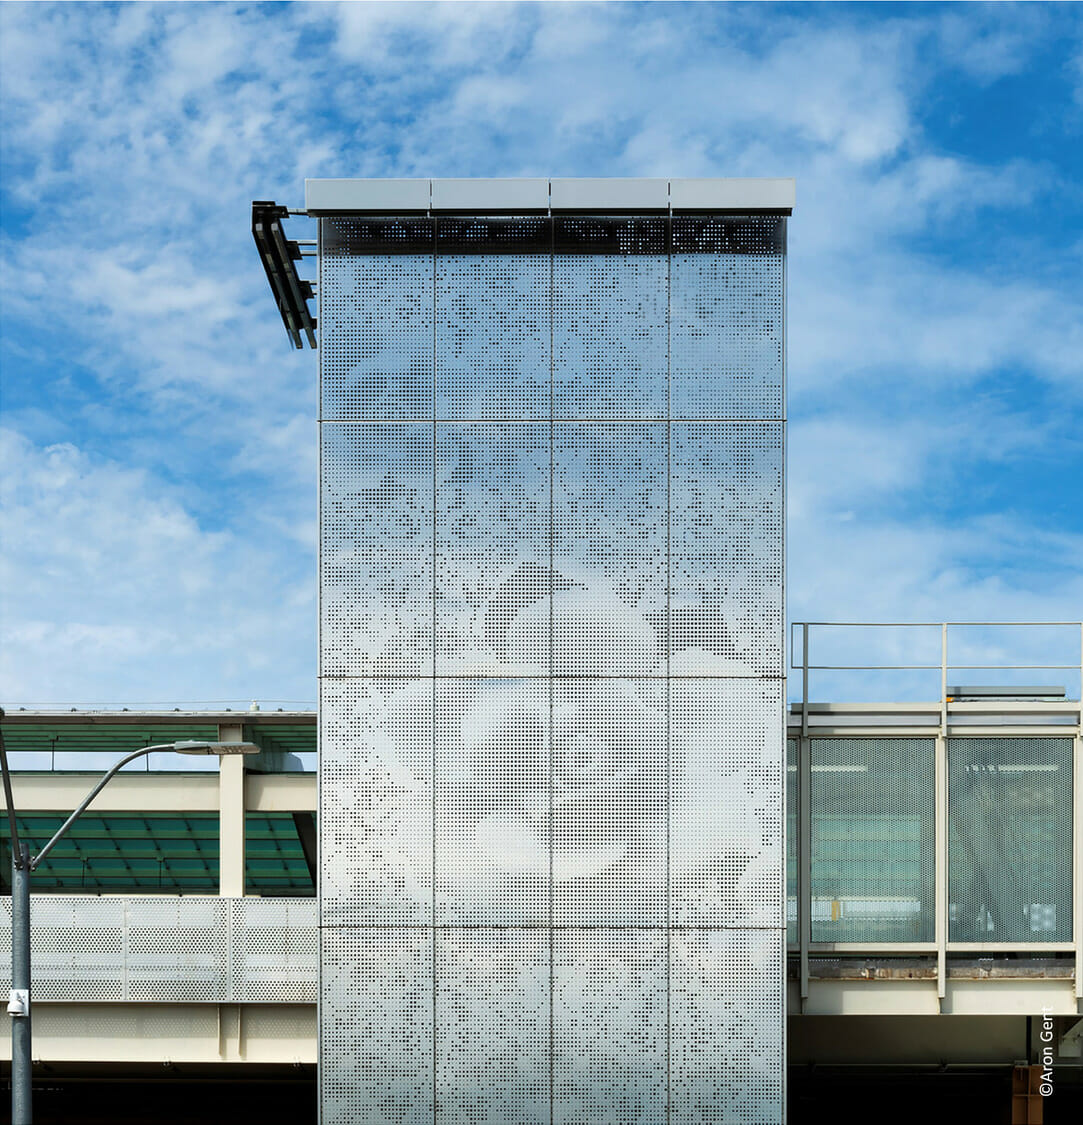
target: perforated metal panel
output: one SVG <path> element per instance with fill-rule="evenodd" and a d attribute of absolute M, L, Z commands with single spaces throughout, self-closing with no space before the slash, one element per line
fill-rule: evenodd
<path fill-rule="evenodd" d="M 406 423 L 322 424 L 322 468 L 320 586 L 321 627 L 320 666 L 322 675 L 426 675 L 432 671 L 433 527 L 433 436 L 431 424 Z"/>
<path fill-rule="evenodd" d="M 234 1002 L 312 1002 L 316 993 L 319 947 L 314 907 L 312 900 L 244 898 L 230 901 L 232 938 L 231 975 L 231 994 Z"/>
<path fill-rule="evenodd" d="M 724 418 L 775 419 L 784 418 L 784 220 L 767 216 L 759 218 L 676 218 L 673 223 L 673 253 L 671 261 L 671 408 L 673 418 Z"/>
<path fill-rule="evenodd" d="M 60 999 L 102 1001 L 127 999 L 125 968 L 127 957 L 127 936 L 125 899 L 73 896 L 31 897 L 31 946 L 33 957 L 33 994 L 35 999 Z M 0 900 L 3 912 L 0 922 L 0 945 L 3 951 L 3 972 L 10 973 L 11 939 L 11 899 L 6 897 Z"/>
<path fill-rule="evenodd" d="M 521 422 L 508 424 L 439 424 L 436 436 L 436 674 L 546 675 L 549 667 L 549 550 L 550 436 L 548 423 Z"/>
<path fill-rule="evenodd" d="M 625 1122 L 649 1125 L 666 1120 L 667 1082 L 667 934 L 665 928 L 626 928 L 558 929 L 553 932 L 553 1122 L 572 1125 L 589 1122 Z"/>
<path fill-rule="evenodd" d="M 553 791 L 552 909 L 554 925 L 665 925 L 667 861 L 666 690 L 665 681 L 606 679 L 557 680 L 553 686 Z"/>
<path fill-rule="evenodd" d="M 781 423 L 675 422 L 671 424 L 670 603 L 670 673 L 752 677 L 782 675 L 783 484 L 782 471 L 783 427 Z"/>
<path fill-rule="evenodd" d="M 435 1003 L 436 1123 L 455 1123 L 468 1121 L 546 1123 L 550 1114 L 550 978 L 548 929 L 476 927 L 468 929 L 451 927 L 436 929 Z"/>
<path fill-rule="evenodd" d="M 553 261 L 554 414 L 558 418 L 665 418 L 667 414 L 668 258 L 664 255 L 666 223 L 660 219 L 611 220 L 577 219 L 558 220 L 558 251 Z M 625 246 L 630 252 L 600 255 L 573 252 L 592 235 L 626 238 Z M 655 253 L 637 253 L 640 248 Z"/>
<path fill-rule="evenodd" d="M 435 924 L 512 925 L 549 923 L 550 819 L 549 689 L 547 679 L 459 679 L 436 680 L 436 775 L 434 817 L 435 835 Z"/>
<path fill-rule="evenodd" d="M 441 253 L 437 260 L 436 297 L 436 381 L 437 417 L 463 419 L 548 419 L 550 412 L 550 265 L 548 255 L 493 254 L 463 255 Z M 446 241 L 454 246 L 462 243 L 450 241 L 457 231 L 451 230 Z"/>
<path fill-rule="evenodd" d="M 229 930 L 229 901 L 224 899 L 133 899 L 128 900 L 127 917 L 128 942 L 127 959 L 127 986 L 130 997 L 137 1000 L 161 999 L 195 1001 L 214 1001 L 228 994 L 229 964 L 226 952 Z"/>
<path fill-rule="evenodd" d="M 433 935 L 431 929 L 394 927 L 326 928 L 320 930 L 320 1112 L 324 1122 L 364 1122 L 370 1125 L 433 1125 Z"/>
<path fill-rule="evenodd" d="M 1069 941 L 1072 937 L 1072 744 L 1071 738 L 953 738 L 948 742 L 949 900 L 949 941 L 1042 942 Z"/>
<path fill-rule="evenodd" d="M 670 942 L 670 1122 L 677 1125 L 717 1122 L 757 1125 L 781 1121 L 783 1076 L 779 1052 L 782 1046 L 781 1027 L 784 1016 L 784 932 L 780 929 L 739 930 L 674 929 Z"/>
<path fill-rule="evenodd" d="M 321 864 L 319 886 L 321 924 L 424 924 L 432 921 L 433 865 L 433 693 L 431 680 L 323 679 L 321 683 L 321 773 L 319 822 Z"/>
<path fill-rule="evenodd" d="M 321 419 L 325 420 L 395 420 L 432 418 L 433 411 L 434 260 L 432 223 L 416 219 L 382 226 L 362 220 L 345 219 L 321 223 L 320 320 Z"/>
<path fill-rule="evenodd" d="M 935 745 L 932 739 L 856 739 L 811 739 L 811 935 L 813 941 L 934 941 L 935 843 Z"/>
<path fill-rule="evenodd" d="M 317 995 L 317 951 L 316 902 L 311 899 L 236 899 L 196 896 L 141 896 L 104 898 L 74 895 L 34 897 L 31 907 L 35 997 L 42 1000 L 93 1001 L 314 1003 Z M 0 973 L 10 970 L 10 899 L 0 899 Z"/>
<path fill-rule="evenodd" d="M 782 686 L 779 681 L 676 679 L 670 683 L 670 774 L 669 877 L 672 923 L 676 925 L 737 927 L 756 926 L 783 926 L 783 793 Z"/>
<path fill-rule="evenodd" d="M 638 675 L 666 673 L 668 426 L 664 423 L 586 423 L 558 422 L 553 429 L 553 668 L 555 675 Z"/>
<path fill-rule="evenodd" d="M 784 925 L 782 691 L 783 224 L 774 218 L 563 217 L 322 219 L 321 306 L 323 400 L 321 690 L 322 1112 L 324 1121 L 619 1122 L 780 1120 Z"/>

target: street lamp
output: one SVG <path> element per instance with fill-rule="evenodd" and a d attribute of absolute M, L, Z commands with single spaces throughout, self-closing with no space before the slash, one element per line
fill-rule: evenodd
<path fill-rule="evenodd" d="M 242 742 L 179 741 L 142 747 L 124 757 L 109 769 L 36 856 L 31 856 L 29 846 L 19 840 L 15 814 L 10 774 L 2 735 L 0 731 L 0 766 L 8 815 L 12 850 L 12 982 L 7 1010 L 12 1019 L 12 1125 L 32 1125 L 32 1065 L 30 1003 L 31 980 L 30 933 L 30 875 L 88 807 L 109 781 L 126 765 L 137 758 L 153 752 L 173 752 L 192 755 L 229 755 L 258 753 L 260 748 L 254 744 Z M 0 721 L 5 713 L 0 707 Z"/>

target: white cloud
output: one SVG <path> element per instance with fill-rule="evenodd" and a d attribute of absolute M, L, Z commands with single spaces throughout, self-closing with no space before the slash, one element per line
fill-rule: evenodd
<path fill-rule="evenodd" d="M 307 572 L 274 539 L 249 542 L 232 530 L 203 528 L 174 491 L 144 471 L 89 456 L 69 443 L 41 448 L 5 430 L 0 451 L 5 466 L 3 539 L 6 545 L 0 578 L 4 593 L 5 644 L 2 659 L 6 700 L 60 701 L 76 692 L 86 698 L 239 698 L 250 694 L 294 694 L 300 671 L 310 664 L 309 653 L 295 650 L 299 639 L 313 634 L 314 596 Z"/>
<path fill-rule="evenodd" d="M 798 209 L 791 228 L 789 356 L 793 422 L 791 604 L 799 614 L 955 615 L 1064 614 L 1081 591 L 1062 571 L 1043 584 L 1042 551 L 1018 557 L 1016 540 L 1054 548 L 1040 514 L 1021 508 L 1007 524 L 883 515 L 890 498 L 914 503 L 975 458 L 990 431 L 1005 449 L 1021 449 L 1011 420 L 974 409 L 945 420 L 943 401 L 1004 372 L 1020 372 L 1077 410 L 1083 310 L 1064 247 L 983 241 L 982 217 L 1047 206 L 1067 187 L 1046 164 L 1021 158 L 995 164 L 938 147 L 932 129 L 937 84 L 950 72 L 982 86 L 1022 72 L 1054 34 L 1052 16 L 1029 8 L 922 10 L 882 17 L 847 9 L 796 10 L 708 5 L 0 5 L 6 210 L 11 225 L 2 245 L 6 378 L 24 370 L 51 391 L 8 408 L 21 491 L 10 492 L 15 541 L 6 578 L 21 591 L 14 627 L 25 657 L 8 669 L 22 693 L 131 692 L 222 694 L 221 684 L 312 683 L 315 363 L 289 351 L 247 229 L 251 198 L 300 202 L 304 175 L 797 175 Z M 930 405 L 886 425 L 877 398 L 917 401 L 922 387 Z M 204 639 L 177 661 L 169 640 L 181 620 Z M 1005 560 L 1001 578 L 970 560 L 971 535 L 984 536 L 988 558 Z M 982 253 L 937 253 L 963 230 Z"/>

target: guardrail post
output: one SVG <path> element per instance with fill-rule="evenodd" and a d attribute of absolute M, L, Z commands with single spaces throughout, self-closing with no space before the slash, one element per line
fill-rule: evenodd
<path fill-rule="evenodd" d="M 947 739 L 943 730 L 935 741 L 934 794 L 935 852 L 934 869 L 934 925 L 937 954 L 937 985 L 938 1003 L 946 997 L 946 950 L 948 931 L 949 888 L 948 883 L 948 812 Z"/>
<path fill-rule="evenodd" d="M 803 1012 L 809 993 L 809 949 L 811 936 L 811 783 L 810 740 L 805 733 L 798 739 L 798 850 L 799 862 L 798 895 L 799 977 L 801 1008 Z"/>
<path fill-rule="evenodd" d="M 1080 701 L 1080 728 L 1074 741 L 1073 782 L 1073 801 L 1072 808 L 1074 841 L 1072 879 L 1073 895 L 1073 939 L 1075 946 L 1075 993 L 1078 1011 L 1083 1012 L 1083 697 Z"/>

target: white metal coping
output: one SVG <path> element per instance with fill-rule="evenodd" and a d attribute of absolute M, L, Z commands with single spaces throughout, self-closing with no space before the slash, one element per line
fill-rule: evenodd
<path fill-rule="evenodd" d="M 475 213 L 545 214 L 563 212 L 652 213 L 673 211 L 790 214 L 795 204 L 795 180 L 791 178 L 714 178 L 690 179 L 579 178 L 492 179 L 305 179 L 305 209 L 309 214 L 368 213 L 378 214 Z"/>

